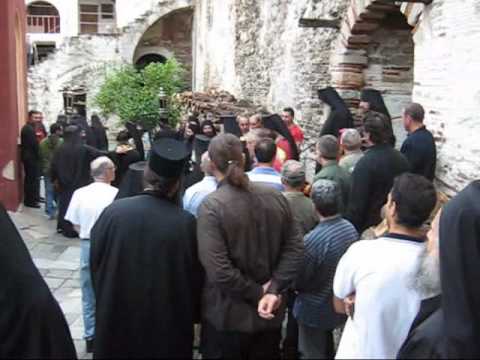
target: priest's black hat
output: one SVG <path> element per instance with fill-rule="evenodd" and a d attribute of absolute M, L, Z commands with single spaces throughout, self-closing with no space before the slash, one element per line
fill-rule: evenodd
<path fill-rule="evenodd" d="M 142 193 L 144 189 L 143 179 L 145 167 L 146 167 L 147 163 L 146 161 L 141 161 L 129 165 L 129 168 L 122 180 L 121 184 L 120 184 L 118 193 L 115 200 L 136 196 Z"/>
<path fill-rule="evenodd" d="M 184 171 L 185 166 L 191 154 L 187 147 L 183 142 L 169 138 L 163 138 L 154 143 L 150 154 L 149 165 L 150 169 L 158 175 L 167 178 L 174 178 L 180 176 Z"/>
<path fill-rule="evenodd" d="M 220 119 L 224 126 L 224 132 L 226 133 L 230 133 L 236 135 L 237 137 L 241 137 L 242 133 L 239 126 L 237 122 L 237 117 L 234 115 L 229 115 L 227 116 L 221 116 Z"/>

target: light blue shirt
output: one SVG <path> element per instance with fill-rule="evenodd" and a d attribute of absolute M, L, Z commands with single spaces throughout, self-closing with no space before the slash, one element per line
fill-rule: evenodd
<path fill-rule="evenodd" d="M 281 181 L 281 175 L 274 168 L 268 167 L 258 167 L 247 173 L 248 176 L 251 182 L 257 183 L 261 183 L 268 186 L 280 191 L 284 191 L 284 187 Z"/>
<path fill-rule="evenodd" d="M 206 176 L 202 181 L 189 187 L 186 191 L 183 198 L 183 206 L 185 210 L 189 212 L 196 217 L 198 216 L 198 209 L 205 197 L 217 189 L 217 182 L 214 176 Z"/>

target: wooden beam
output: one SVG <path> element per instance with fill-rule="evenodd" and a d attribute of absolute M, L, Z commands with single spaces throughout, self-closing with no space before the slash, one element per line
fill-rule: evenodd
<path fill-rule="evenodd" d="M 338 19 L 313 19 L 301 18 L 299 21 L 299 25 L 300 27 L 311 28 L 327 28 L 340 29 L 340 20 Z"/>

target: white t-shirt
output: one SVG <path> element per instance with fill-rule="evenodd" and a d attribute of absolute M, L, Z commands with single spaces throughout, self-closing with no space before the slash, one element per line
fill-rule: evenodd
<path fill-rule="evenodd" d="M 421 297 L 412 287 L 413 277 L 419 265 L 419 256 L 425 247 L 424 243 L 390 237 L 386 237 L 375 240 L 360 241 L 352 245 L 339 262 L 334 281 L 334 292 L 336 297 L 343 299 L 355 292 L 356 296 L 354 319 L 349 318 L 342 336 L 336 358 L 341 359 L 381 359 L 396 358 L 398 352 L 407 337 L 412 324 L 420 308 Z"/>
<path fill-rule="evenodd" d="M 118 189 L 105 183 L 96 182 L 76 190 L 74 193 L 66 214 L 65 219 L 80 227 L 80 233 L 79 235 L 81 239 L 90 239 L 90 234 L 91 230 L 105 208 L 113 202 L 118 192 Z"/>

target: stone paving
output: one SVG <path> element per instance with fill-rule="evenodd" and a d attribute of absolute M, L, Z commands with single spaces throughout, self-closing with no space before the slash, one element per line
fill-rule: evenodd
<path fill-rule="evenodd" d="M 21 234 L 31 254 L 34 261 L 61 307 L 67 320 L 74 341 L 79 359 L 91 359 L 91 355 L 85 353 L 85 343 L 83 339 L 83 326 L 81 302 L 81 293 L 79 276 L 80 258 L 80 241 L 76 239 L 67 239 L 56 233 L 56 221 L 49 221 L 41 209 L 23 208 L 19 212 L 10 214 Z"/>

